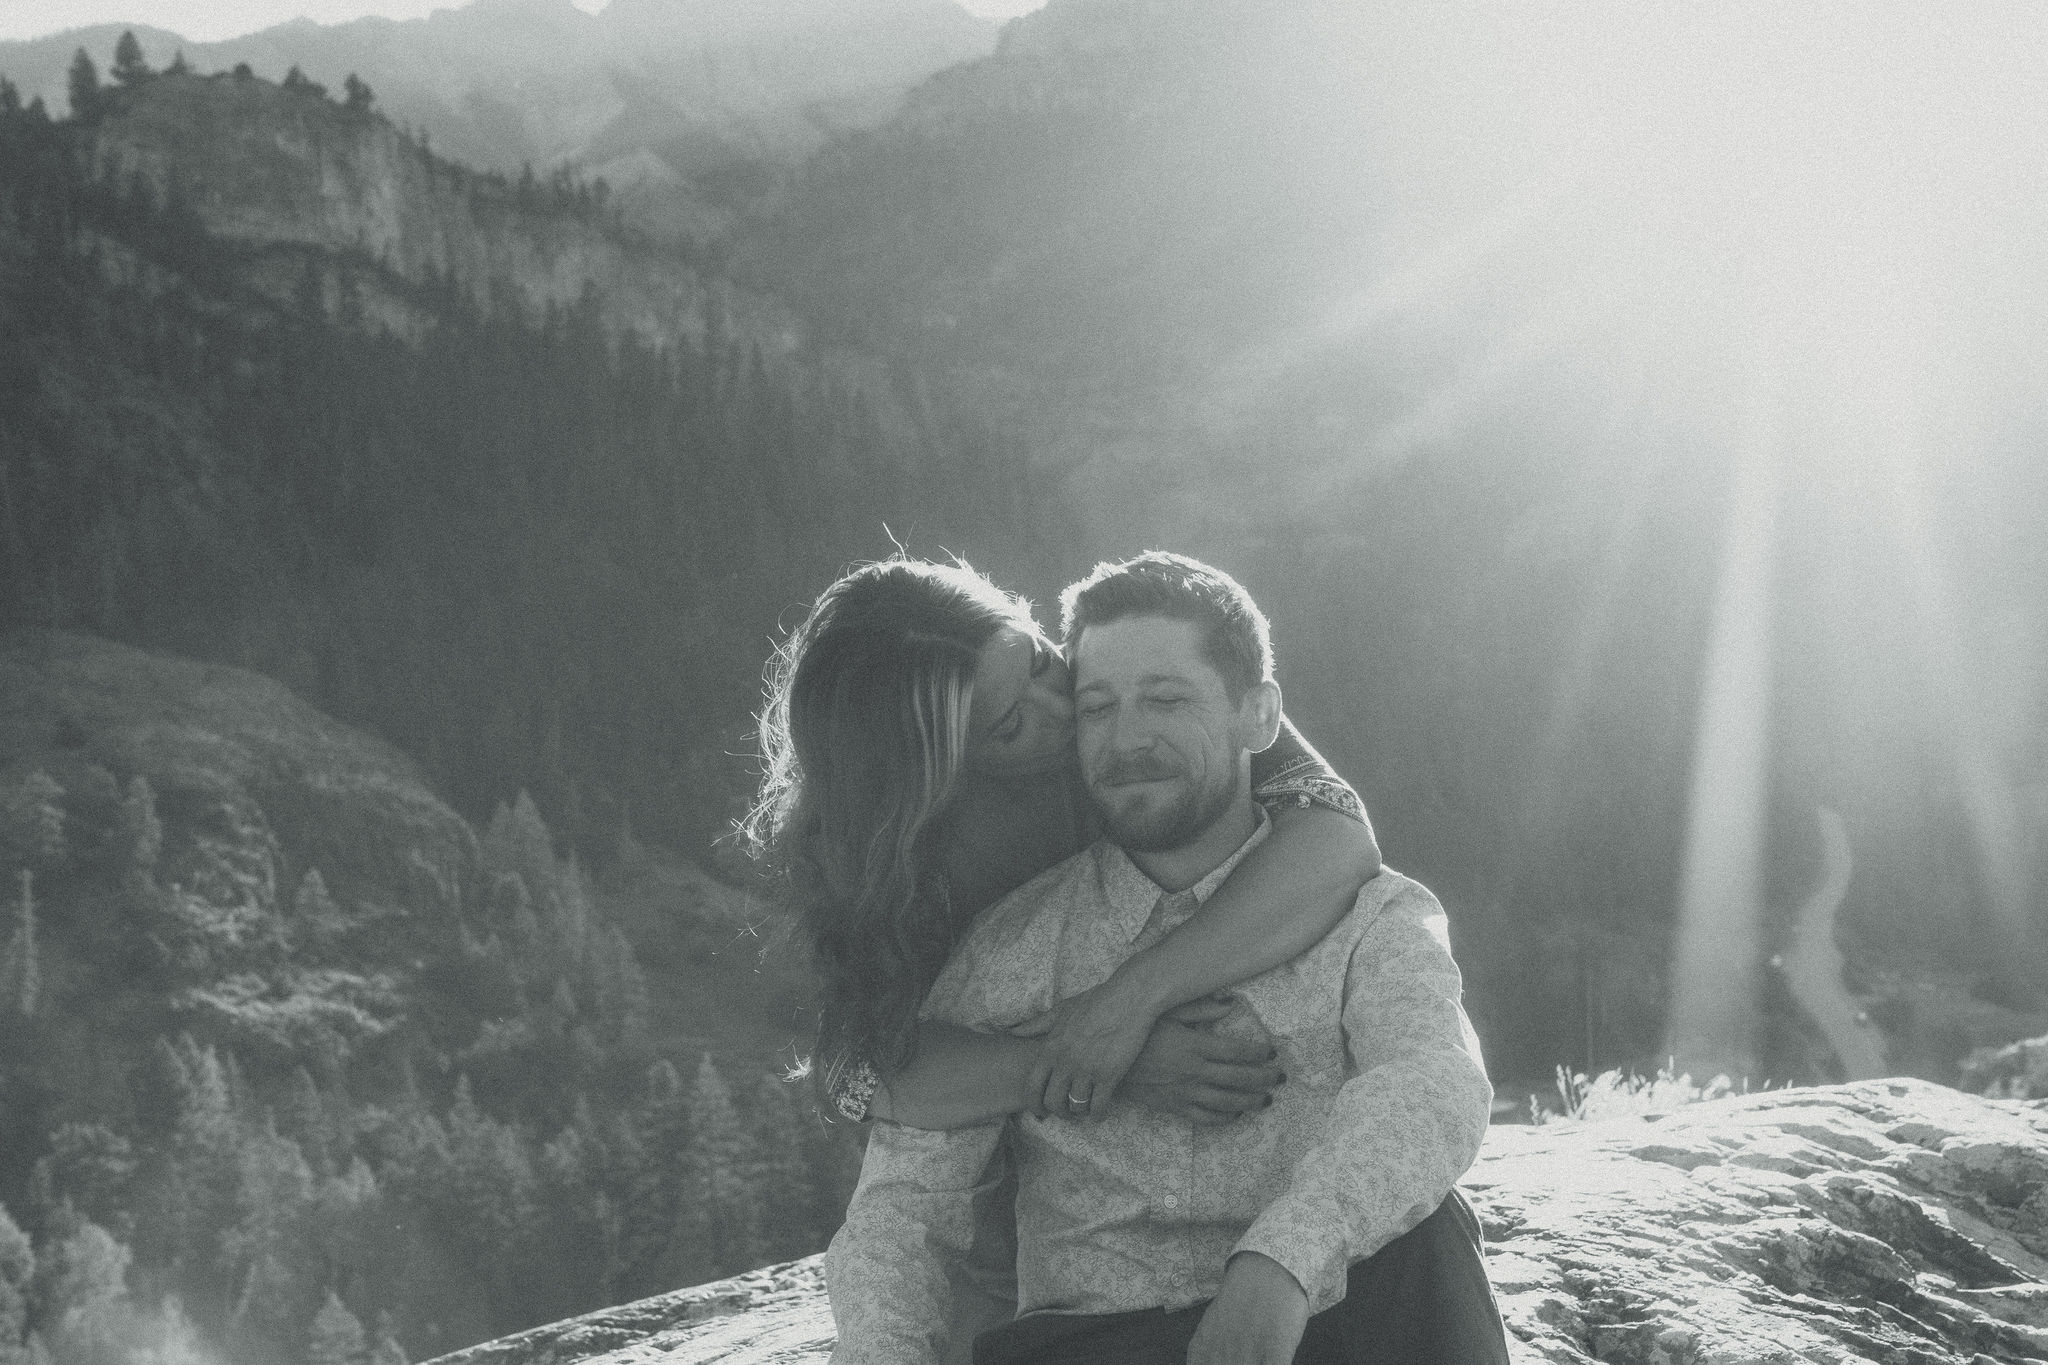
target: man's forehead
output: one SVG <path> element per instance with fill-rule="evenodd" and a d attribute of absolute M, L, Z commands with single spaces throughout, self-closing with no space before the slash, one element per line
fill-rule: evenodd
<path fill-rule="evenodd" d="M 1076 689 L 1113 680 L 1129 683 L 1156 679 L 1196 682 L 1221 677 L 1206 657 L 1200 624 L 1181 618 L 1145 614 L 1082 627 L 1074 645 L 1074 668 Z"/>

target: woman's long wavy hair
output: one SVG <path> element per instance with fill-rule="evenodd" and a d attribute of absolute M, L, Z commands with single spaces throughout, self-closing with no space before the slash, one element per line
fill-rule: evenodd
<path fill-rule="evenodd" d="M 1004 626 L 1031 630 L 1030 608 L 965 564 L 938 564 L 898 557 L 854 569 L 829 586 L 771 660 L 758 732 L 764 775 L 755 805 L 741 828 L 750 848 L 781 879 L 812 945 L 823 993 L 813 1076 L 826 1094 L 849 1062 L 865 1059 L 886 1070 L 903 1065 L 914 1051 L 917 1010 L 954 946 L 958 931 L 936 851 L 944 813 L 956 791 L 967 753 L 973 681 L 980 649 Z"/>

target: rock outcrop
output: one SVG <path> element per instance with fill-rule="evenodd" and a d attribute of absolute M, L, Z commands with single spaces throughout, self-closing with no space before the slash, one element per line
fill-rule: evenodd
<path fill-rule="evenodd" d="M 120 92 L 116 106 L 94 126 L 87 155 L 97 177 L 116 188 L 146 183 L 160 199 L 175 193 L 195 211 L 208 233 L 249 253 L 248 281 L 281 301 L 289 300 L 309 258 L 324 263 L 329 311 L 336 310 L 343 277 L 366 293 L 361 301 L 368 320 L 407 334 L 422 324 L 407 316 L 404 291 L 453 280 L 485 310 L 501 305 L 508 293 L 531 312 L 576 306 L 589 294 L 608 327 L 662 342 L 701 342 L 715 326 L 777 358 L 798 347 L 805 334 L 799 320 L 772 301 L 701 272 L 676 252 L 620 232 L 599 212 L 563 201 L 546 185 L 516 188 L 440 158 L 377 113 L 348 111 L 311 89 L 284 88 L 253 76 L 164 74 Z"/>
<path fill-rule="evenodd" d="M 1466 1183 L 1487 1227 L 1491 1271 L 1519 1362 L 1626 1362 L 1630 1365 L 2015 1365 L 2048 1360 L 2048 1103 L 1980 1098 L 1918 1080 L 1877 1080 L 1842 1086 L 1775 1091 L 1594 1122 L 1496 1128 Z M 824 1361 L 833 1339 L 816 1257 L 577 1318 L 444 1356 L 436 1365 L 760 1365 Z"/>

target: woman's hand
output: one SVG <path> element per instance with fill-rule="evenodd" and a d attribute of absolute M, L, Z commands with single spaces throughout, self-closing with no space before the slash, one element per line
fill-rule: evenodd
<path fill-rule="evenodd" d="M 1035 1100 L 1033 1110 L 1039 1117 L 1098 1118 L 1105 1114 L 1112 1095 L 1145 1046 L 1154 1028 L 1155 1011 L 1131 999 L 1128 988 L 1118 978 L 1114 978 L 1059 1002 L 1051 1009 L 1011 1031 L 1022 1036 L 1042 1038 L 1038 1061 L 1026 1090 Z"/>
<path fill-rule="evenodd" d="M 1243 1009 L 1228 996 L 1210 996 L 1172 1010 L 1149 1029 L 1131 1066 L 1123 1074 L 1119 1090 L 1131 1102 L 1202 1125 L 1219 1125 L 1267 1104 L 1271 1090 L 1284 1080 L 1271 1037 L 1247 1010 L 1242 1015 L 1251 1032 L 1239 1027 L 1233 1035 L 1217 1032 L 1211 1026 Z M 1059 1011 L 1052 1011 L 1020 1026 L 1014 1032 L 1048 1034 Z M 1080 1106 L 1061 1106 L 1048 1112 L 1080 1117 Z M 1088 1111 L 1100 1117 L 1108 1103 L 1098 1098 Z"/>

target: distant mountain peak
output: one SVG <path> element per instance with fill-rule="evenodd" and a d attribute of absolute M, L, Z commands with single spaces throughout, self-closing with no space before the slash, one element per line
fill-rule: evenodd
<path fill-rule="evenodd" d="M 417 19 L 366 18 L 335 25 L 299 19 L 224 42 L 196 42 L 144 25 L 108 24 L 31 42 L 0 43 L 0 74 L 56 111 L 68 108 L 68 67 L 81 45 L 104 71 L 124 28 L 134 27 L 149 65 L 161 69 L 181 50 L 195 72 L 223 71 L 245 63 L 257 74 L 278 81 L 292 66 L 334 91 L 353 73 L 373 90 L 378 110 L 425 135 L 440 156 L 516 176 L 528 165 L 543 174 L 566 165 L 587 176 L 603 166 L 622 210 L 666 240 L 708 239 L 729 230 L 755 198 L 832 136 L 888 118 L 906 92 L 934 73 L 992 51 L 998 28 L 948 0 L 615 0 L 600 14 L 587 13 L 569 0 L 470 0 Z"/>
<path fill-rule="evenodd" d="M 568 0 L 473 0 L 460 8 L 435 10 L 429 17 L 428 22 L 452 22 L 471 21 L 540 23 L 556 27 L 569 26 L 587 30 L 596 27 L 597 19 Z"/>
<path fill-rule="evenodd" d="M 838 29 L 908 18 L 955 27 L 963 31 L 982 29 L 993 35 L 996 24 L 972 15 L 952 0 L 613 0 L 595 19 L 615 35 L 653 34 L 696 41 Z"/>

